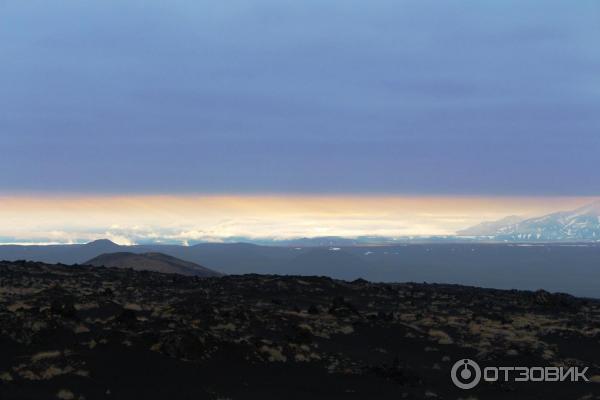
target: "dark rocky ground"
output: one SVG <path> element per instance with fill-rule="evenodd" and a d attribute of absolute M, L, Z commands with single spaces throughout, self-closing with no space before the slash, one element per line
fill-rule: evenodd
<path fill-rule="evenodd" d="M 109 268 L 65 266 L 23 262 L 0 263 L 0 399 L 422 399 L 600 399 L 600 383 L 483 383 L 469 392 L 453 387 L 449 372 L 454 361 L 469 357 L 483 365 L 588 366 L 591 380 L 600 381 L 600 302 L 541 292 L 504 291 L 449 285 L 413 284 L 374 284 L 364 281 L 344 282 L 322 277 L 307 277 L 252 275 L 202 278 Z"/>

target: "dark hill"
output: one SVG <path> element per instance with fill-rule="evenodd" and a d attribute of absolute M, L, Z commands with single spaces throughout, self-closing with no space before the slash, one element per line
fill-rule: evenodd
<path fill-rule="evenodd" d="M 136 270 L 143 270 L 166 273 L 174 273 L 192 276 L 210 277 L 221 276 L 222 274 L 194 263 L 186 261 L 167 255 L 160 253 L 145 253 L 139 254 L 127 252 L 118 252 L 114 253 L 103 254 L 88 261 L 84 264 L 95 266 L 130 268 Z"/>

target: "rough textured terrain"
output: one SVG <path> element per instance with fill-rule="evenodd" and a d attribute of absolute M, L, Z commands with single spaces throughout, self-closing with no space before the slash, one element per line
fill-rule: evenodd
<path fill-rule="evenodd" d="M 252 275 L 203 278 L 111 268 L 54 265 L 26 262 L 0 263 L 0 399 L 8 399 L 384 399 L 503 399 L 589 399 L 600 398 L 600 383 L 483 383 L 468 392 L 453 387 L 449 372 L 454 361 L 469 357 L 483 365 L 588 366 L 591 380 L 600 381 L 600 302 L 544 292 L 501 291 L 449 285 L 405 284 L 374 284 L 361 280 L 347 282 L 321 277 L 307 277 Z"/>

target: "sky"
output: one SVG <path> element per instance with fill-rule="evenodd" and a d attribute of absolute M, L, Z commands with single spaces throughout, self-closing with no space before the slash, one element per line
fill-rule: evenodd
<path fill-rule="evenodd" d="M 532 198 L 545 200 L 599 195 L 600 106 L 600 3 L 594 0 L 431 1 L 427 0 L 329 0 L 127 1 L 96 0 L 76 1 L 0 0 L 0 195 L 13 200 L 65 198 L 111 199 L 168 197 L 172 205 L 190 198 L 234 197 L 253 205 L 257 198 L 273 196 L 283 199 L 330 196 L 342 204 L 357 196 L 367 201 L 391 196 L 401 201 L 414 197 L 476 199 Z M 86 234 L 123 223 L 118 217 L 87 228 Z M 498 215 L 515 209 L 508 200 L 492 202 Z M 258 207 L 254 218 L 266 221 L 274 218 L 269 209 Z M 428 232 L 451 231 L 455 224 L 432 227 Z M 49 227 L 32 225 L 29 237 Z M 296 232 L 290 220 L 280 234 Z M 327 226 L 337 232 L 348 231 L 339 224 Z M 398 226 L 415 218 L 397 217 Z M 415 221 L 408 230 L 424 232 Z M 468 222 L 485 216 L 473 213 Z M 196 228 L 209 229 L 199 221 Z M 53 229 L 61 232 L 60 220 Z"/>
<path fill-rule="evenodd" d="M 72 196 L 0 197 L 0 244 L 21 243 L 49 244 L 54 243 L 84 243 L 103 238 L 125 245 L 149 243 L 180 244 L 188 245 L 203 242 L 255 241 L 261 239 L 276 240 L 303 237 L 337 236 L 354 237 L 367 235 L 403 239 L 409 236 L 452 235 L 458 230 L 485 220 L 496 220 L 508 215 L 530 217 L 564 208 L 573 209 L 592 200 L 584 198 L 517 198 L 374 196 L 344 196 L 222 195 L 176 195 Z"/>

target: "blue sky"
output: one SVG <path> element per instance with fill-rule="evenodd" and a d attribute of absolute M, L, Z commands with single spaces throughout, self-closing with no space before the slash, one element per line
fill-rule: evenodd
<path fill-rule="evenodd" d="M 598 195 L 600 138 L 600 8 L 598 1 L 352 1 L 266 1 L 12 1 L 0 1 L 0 193 L 39 193 L 308 193 L 519 196 Z"/>

